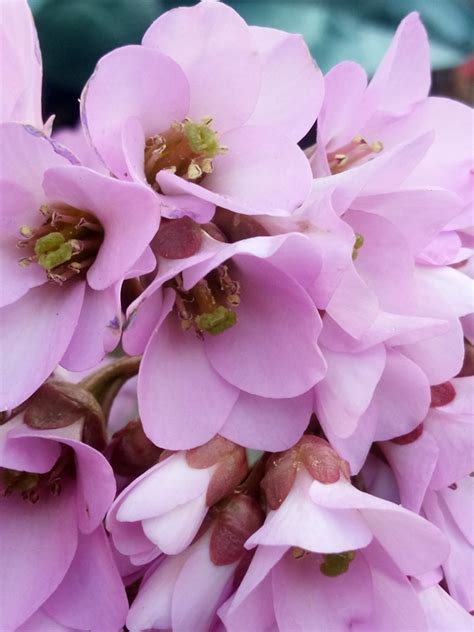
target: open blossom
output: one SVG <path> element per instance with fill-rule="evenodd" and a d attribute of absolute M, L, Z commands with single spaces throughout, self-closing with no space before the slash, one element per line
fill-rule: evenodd
<path fill-rule="evenodd" d="M 117 49 L 100 60 L 82 95 L 82 120 L 93 144 L 115 177 L 149 183 L 156 191 L 167 195 L 161 201 L 170 218 L 185 213 L 206 221 L 213 215 L 215 205 L 243 213 L 288 214 L 304 201 L 311 187 L 311 173 L 308 161 L 297 145 L 316 119 L 322 99 L 322 77 L 301 37 L 271 29 L 249 27 L 237 13 L 223 3 L 202 2 L 193 7 L 175 9 L 159 17 L 146 32 L 141 46 L 129 46 Z M 205 203 L 192 210 L 186 193 Z"/>
<path fill-rule="evenodd" d="M 129 323 L 124 336 L 124 347 L 129 354 L 144 353 L 138 380 L 139 411 L 146 433 L 155 444 L 171 449 L 183 449 L 202 444 L 218 433 L 241 445 L 262 449 L 283 449 L 290 446 L 301 436 L 309 421 L 312 397 L 309 390 L 325 374 L 325 364 L 317 345 L 320 323 L 318 312 L 305 287 L 311 284 L 319 271 L 319 256 L 305 236 L 294 234 L 246 239 L 233 243 L 223 243 L 203 234 L 201 248 L 191 257 L 179 259 L 159 258 L 158 276 L 129 310 Z"/>
<path fill-rule="evenodd" d="M 1 294 L 0 327 L 3 357 L 0 382 L 1 386 L 0 409 L 15 407 L 35 391 L 60 362 L 68 368 L 79 370 L 94 366 L 119 343 L 121 315 L 119 300 L 120 284 L 128 274 L 133 276 L 152 270 L 155 264 L 154 256 L 145 249 L 159 226 L 159 211 L 153 194 L 141 186 L 109 178 L 84 167 L 72 165 L 49 139 L 25 126 L 5 123 L 0 128 L 2 149 L 0 171 L 2 244 L 1 253 Z"/>
<path fill-rule="evenodd" d="M 62 417 L 38 413 L 34 398 L 25 412 L 1 426 L 0 451 L 0 524 L 1 590 L 0 629 L 7 630 L 43 629 L 38 624 L 50 617 L 57 623 L 74 629 L 96 631 L 118 629 L 123 623 L 126 611 L 125 594 L 109 548 L 102 521 L 115 493 L 115 483 L 112 470 L 100 452 L 82 442 L 86 416 L 72 410 L 77 420 L 65 425 L 64 408 Z M 97 600 L 94 591 L 104 581 L 102 599 Z"/>
<path fill-rule="evenodd" d="M 219 612 L 228 630 L 265 630 L 273 625 L 281 629 L 313 630 L 315 626 L 337 630 L 349 630 L 358 621 L 362 629 L 427 629 L 423 611 L 416 594 L 406 576 L 432 569 L 449 553 L 442 533 L 425 520 L 401 507 L 357 490 L 347 480 L 347 465 L 339 459 L 326 442 L 318 438 L 306 436 L 290 452 L 272 457 L 264 483 L 269 510 L 265 523 L 246 543 L 246 547 L 258 547 L 246 575 L 234 596 Z M 397 602 L 405 604 L 402 613 L 396 606 Z"/>
<path fill-rule="evenodd" d="M 206 445 L 187 452 L 179 452 L 169 455 L 130 484 L 118 497 L 109 511 L 106 524 L 116 547 L 122 554 L 128 555 L 133 563 L 139 565 L 151 561 L 161 553 L 176 555 L 188 547 L 196 535 L 210 507 L 234 490 L 247 473 L 247 463 L 244 449 L 220 437 L 216 437 Z"/>
<path fill-rule="evenodd" d="M 198 632 L 207 632 L 217 625 L 217 610 L 233 591 L 236 576 L 239 572 L 239 566 L 247 563 L 248 553 L 244 548 L 245 540 L 262 525 L 263 513 L 255 500 L 245 494 L 237 494 L 226 500 L 208 524 L 204 533 L 189 547 L 178 555 L 164 556 L 146 573 L 138 594 L 131 607 L 127 620 L 127 627 L 132 632 L 153 629 L 192 630 Z"/>
<path fill-rule="evenodd" d="M 35 126 L 40 130 L 43 126 L 41 107 L 42 61 L 36 30 L 27 0 L 2 0 L 1 7 L 0 32 L 0 75 L 2 79 L 2 88 L 0 92 L 0 123 L 7 122 L 18 122 Z"/>

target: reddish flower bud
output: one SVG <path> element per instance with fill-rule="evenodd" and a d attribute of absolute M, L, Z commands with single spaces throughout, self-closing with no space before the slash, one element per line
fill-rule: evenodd
<path fill-rule="evenodd" d="M 243 494 L 233 496 L 223 509 L 218 513 L 213 525 L 210 543 L 210 556 L 213 563 L 218 566 L 230 564 L 238 561 L 245 553 L 244 545 L 247 539 L 263 524 L 265 514 L 254 499 Z"/>
<path fill-rule="evenodd" d="M 113 435 L 112 444 L 112 452 L 109 460 L 115 472 L 122 476 L 132 476 L 137 477 L 158 462 L 162 450 L 150 441 L 145 434 L 140 420 L 135 420 L 129 422 L 125 427 Z"/>
<path fill-rule="evenodd" d="M 212 222 L 217 225 L 231 243 L 258 236 L 267 236 L 269 233 L 256 219 L 250 216 L 228 211 L 222 208 L 218 208 Z"/>
<path fill-rule="evenodd" d="M 423 431 L 423 423 L 420 423 L 415 429 L 408 433 L 392 439 L 392 442 L 399 445 L 405 445 L 413 442 L 417 440 L 421 435 Z"/>
<path fill-rule="evenodd" d="M 431 386 L 431 407 L 437 407 L 444 406 L 450 403 L 455 398 L 456 394 L 455 388 L 450 381 L 434 386 Z"/>
<path fill-rule="evenodd" d="M 348 463 L 339 457 L 326 440 L 319 437 L 305 434 L 294 447 L 287 451 L 273 455 L 269 459 L 267 463 L 267 471 L 261 483 L 265 493 L 269 508 L 274 510 L 278 508 L 286 498 L 292 487 L 298 470 L 304 466 L 313 479 L 325 484 L 335 483 L 342 475 L 350 479 L 350 471 Z"/>
<path fill-rule="evenodd" d="M 458 377 L 466 377 L 474 375 L 474 346 L 468 341 L 466 340 L 464 341 L 465 353 L 463 365 L 460 372 L 459 371 Z"/>
<path fill-rule="evenodd" d="M 200 226 L 193 220 L 189 217 L 183 217 L 178 219 L 167 221 L 163 221 L 152 243 L 152 246 L 155 253 L 167 259 L 180 259 L 192 256 L 200 249 L 202 238 L 202 232 Z"/>
<path fill-rule="evenodd" d="M 235 487 L 243 480 L 248 473 L 248 465 L 244 448 L 220 436 L 217 436 L 204 445 L 187 451 L 186 460 L 189 466 L 196 469 L 202 469 L 217 465 L 210 482 L 207 493 L 206 501 L 208 506 L 212 506 L 220 500 L 234 491 Z"/>

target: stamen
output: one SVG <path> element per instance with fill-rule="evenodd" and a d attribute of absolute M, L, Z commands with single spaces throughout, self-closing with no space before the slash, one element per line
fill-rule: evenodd
<path fill-rule="evenodd" d="M 347 168 L 355 165 L 372 154 L 379 153 L 383 150 L 383 143 L 380 141 L 374 141 L 371 145 L 360 135 L 356 135 L 350 143 L 340 148 L 335 152 L 330 152 L 327 157 L 332 174 L 338 173 Z"/>
<path fill-rule="evenodd" d="M 364 243 L 364 238 L 362 234 L 356 233 L 355 236 L 355 240 L 352 253 L 352 260 L 356 260 L 359 254 L 359 251 L 362 247 Z"/>

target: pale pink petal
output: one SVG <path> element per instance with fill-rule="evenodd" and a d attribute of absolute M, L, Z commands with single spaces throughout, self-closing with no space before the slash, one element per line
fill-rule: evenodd
<path fill-rule="evenodd" d="M 186 462 L 185 453 L 179 452 L 160 462 L 138 478 L 120 494 L 114 504 L 117 509 L 116 518 L 120 521 L 133 521 L 151 518 L 164 514 L 172 510 L 178 505 L 183 505 L 194 499 L 200 498 L 207 489 L 210 479 L 210 474 L 207 468 L 199 469 L 189 467 Z"/>
<path fill-rule="evenodd" d="M 251 594 L 265 579 L 270 573 L 274 567 L 286 553 L 289 547 L 285 546 L 266 546 L 264 545 L 257 548 L 247 571 L 241 583 L 236 592 L 229 611 L 231 613 L 241 606 Z M 246 548 L 251 548 L 252 544 L 247 541 Z"/>
<path fill-rule="evenodd" d="M 354 208 L 382 216 L 391 221 L 402 232 L 410 247 L 412 254 L 416 255 L 438 235 L 439 231 L 447 225 L 449 221 L 460 213 L 461 209 L 460 199 L 448 190 L 431 188 L 394 191 L 389 193 L 370 196 L 359 197 L 354 204 Z"/>
<path fill-rule="evenodd" d="M 115 175 L 121 179 L 128 179 L 129 175 L 121 142 L 122 126 L 129 117 L 136 117 L 141 121 L 144 132 L 147 137 L 167 130 L 173 121 L 181 120 L 188 114 L 189 96 L 189 87 L 186 77 L 177 63 L 161 52 L 140 46 L 126 46 L 114 50 L 99 61 L 94 73 L 85 87 L 81 99 L 81 116 L 86 131 L 100 156 Z"/>
<path fill-rule="evenodd" d="M 132 304 L 127 314 L 127 321 L 122 340 L 125 351 L 131 355 L 138 355 L 143 353 L 153 332 L 158 328 L 169 313 L 173 309 L 175 301 L 175 292 L 171 289 L 166 289 L 162 292 L 161 288 L 156 288 L 155 291 L 150 291 L 146 299 L 141 301 L 138 308 Z"/>
<path fill-rule="evenodd" d="M 231 610 L 234 599 L 232 595 L 218 610 L 218 614 L 228 632 L 254 632 L 257 630 L 265 630 L 265 632 L 278 632 L 275 620 L 271 576 L 267 576 L 249 595 L 241 605 Z"/>
<path fill-rule="evenodd" d="M 45 473 L 50 471 L 56 462 L 60 455 L 60 447 L 58 443 L 54 441 L 45 441 L 41 438 L 35 437 L 33 431 L 22 423 L 22 415 L 19 415 L 10 421 L 4 424 L 0 428 L 0 463 L 2 467 L 28 472 Z"/>
<path fill-rule="evenodd" d="M 241 392 L 224 425 L 220 431 L 221 435 L 245 447 L 262 450 L 278 451 L 288 449 L 296 443 L 304 432 L 308 425 L 312 410 L 312 395 L 310 391 L 298 397 L 287 399 L 268 399 Z"/>
<path fill-rule="evenodd" d="M 407 508 L 419 514 L 426 492 L 429 487 L 439 454 L 439 449 L 429 432 L 423 432 L 421 436 L 413 442 L 402 446 L 390 441 L 381 443 L 380 446 L 396 477 L 399 489 L 401 502 Z"/>
<path fill-rule="evenodd" d="M 272 579 L 275 613 L 279 629 L 284 630 L 298 630 L 302 632 L 312 632 L 316 630 L 329 630 L 333 632 L 345 632 L 357 625 L 358 621 L 367 619 L 373 607 L 372 584 L 370 568 L 359 551 L 347 571 L 336 577 L 326 577 L 320 570 L 320 561 L 315 557 L 310 555 L 296 561 L 289 553 L 277 564 L 272 573 Z"/>
<path fill-rule="evenodd" d="M 426 31 L 417 13 L 413 11 L 400 24 L 390 46 L 369 85 L 360 108 L 363 112 L 365 108 L 373 110 L 385 111 L 393 115 L 407 114 L 414 105 L 427 97 L 431 81 L 430 53 L 428 40 Z"/>
<path fill-rule="evenodd" d="M 2 350 L 0 389 L 0 409 L 14 408 L 32 394 L 44 381 L 58 364 L 70 341 L 79 317 L 85 289 L 85 282 L 74 282 L 69 286 L 60 287 L 53 284 L 30 290 L 25 296 L 11 305 L 4 307 L 0 310 L 0 346 Z"/>
<path fill-rule="evenodd" d="M 384 370 L 386 353 L 384 345 L 377 345 L 367 350 L 358 354 L 335 353 L 323 347 L 323 353 L 328 366 L 326 376 L 315 388 L 315 410 L 324 429 L 329 428 L 334 433 L 342 438 L 347 438 L 353 433 L 362 414 L 367 410 L 375 390 Z"/>
<path fill-rule="evenodd" d="M 66 575 L 59 587 L 43 606 L 46 612 L 62 624 L 74 629 L 89 630 L 93 632 L 119 630 L 124 624 L 128 610 L 128 603 L 124 587 L 115 564 L 104 529 L 100 526 L 88 535 L 80 535 L 76 554 Z"/>
<path fill-rule="evenodd" d="M 433 524 L 398 505 L 365 493 L 358 490 L 346 481 L 341 480 L 330 485 L 325 485 L 316 480 L 312 482 L 309 493 L 314 503 L 322 507 L 334 509 L 358 509 L 367 527 L 395 562 L 403 573 L 412 575 L 419 574 L 435 568 L 447 557 L 449 550 L 447 541 L 441 532 Z"/>
<path fill-rule="evenodd" d="M 215 566 L 210 558 L 209 539 L 205 536 L 193 547 L 184 564 L 174 586 L 171 609 L 172 628 L 176 630 L 193 630 L 193 632 L 208 632 L 212 627 L 217 610 L 229 595 L 232 587 L 231 582 L 237 563 Z"/>
<path fill-rule="evenodd" d="M 418 597 L 426 615 L 430 631 L 435 632 L 453 632 L 454 630 L 465 631 L 472 630 L 474 625 L 472 615 L 470 614 L 444 590 L 438 585 L 422 590 L 418 591 Z"/>
<path fill-rule="evenodd" d="M 160 218 L 158 199 L 151 190 L 138 184 L 125 182 L 97 173 L 85 167 L 76 166 L 67 168 L 54 168 L 47 171 L 44 180 L 44 189 L 49 198 L 92 213 L 100 222 L 104 230 L 104 239 L 94 262 L 87 272 L 87 283 L 95 290 L 103 290 L 122 278 L 137 261 L 143 253 L 158 229 Z"/>
<path fill-rule="evenodd" d="M 241 17 L 232 9 L 224 4 L 204 1 L 190 8 L 181 8 L 166 12 L 149 27 L 142 40 L 144 46 L 158 49 L 179 63 L 189 82 L 190 95 L 189 116 L 197 120 L 207 116 L 212 117 L 217 131 L 224 132 L 245 123 L 253 111 L 257 100 L 261 82 L 261 71 L 258 51 L 249 28 Z"/>
<path fill-rule="evenodd" d="M 317 345 L 320 323 L 318 313 L 311 299 L 298 283 L 269 263 L 256 257 L 238 255 L 233 258 L 241 281 L 240 305 L 237 309 L 237 324 L 218 336 L 205 338 L 206 354 L 214 369 L 227 381 L 242 390 L 262 397 L 287 398 L 303 394 L 324 376 L 326 365 Z"/>
<path fill-rule="evenodd" d="M 377 410 L 378 422 L 374 440 L 381 441 L 403 435 L 411 431 L 422 422 L 428 412 L 431 399 L 428 379 L 423 371 L 412 361 L 404 355 L 393 349 L 387 349 L 385 369 L 374 393 L 373 402 Z"/>
<path fill-rule="evenodd" d="M 126 623 L 128 629 L 132 632 L 152 629 L 167 630 L 172 628 L 171 610 L 173 593 L 176 581 L 189 553 L 185 552 L 179 555 L 164 557 L 163 561 L 159 562 L 144 579 L 140 587 L 140 591 L 131 606 Z"/>
<path fill-rule="evenodd" d="M 143 356 L 138 383 L 138 394 L 140 415 L 147 435 L 156 444 L 169 449 L 185 449 L 197 446 L 211 439 L 219 431 L 238 397 L 238 389 L 227 382 L 211 367 L 207 358 L 203 342 L 195 337 L 192 332 L 183 332 L 175 314 L 170 314 L 157 332 L 153 334 Z"/>
<path fill-rule="evenodd" d="M 310 492 L 312 480 L 306 472 L 300 471 L 290 493 L 277 510 L 270 511 L 263 526 L 247 540 L 247 546 L 261 544 L 273 546 L 297 546 L 309 551 L 324 553 L 333 553 L 362 548 L 368 545 L 372 538 L 371 531 L 366 525 L 364 520 L 357 511 L 348 509 L 344 512 L 328 509 L 311 500 Z M 327 485 L 328 490 L 332 489 L 332 485 Z"/>
<path fill-rule="evenodd" d="M 401 630 L 413 632 L 424 632 L 428 630 L 423 610 L 415 590 L 405 575 L 399 569 L 396 562 L 391 559 L 374 539 L 363 554 L 370 567 L 372 579 L 374 608 L 370 616 L 363 621 L 354 625 L 353 630 L 359 632 L 367 632 Z"/>
<path fill-rule="evenodd" d="M 108 352 L 112 352 L 120 341 L 121 325 L 122 318 L 120 304 L 119 287 L 113 286 L 103 291 L 97 291 L 87 287 L 85 292 L 84 299 L 79 320 L 70 343 L 61 361 L 62 366 L 72 371 L 82 371 L 96 367 Z"/>
<path fill-rule="evenodd" d="M 1 5 L 0 24 L 0 75 L 2 79 L 2 89 L 0 93 L 0 122 L 16 121 L 30 124 L 39 128 L 43 126 L 41 108 L 42 63 L 38 39 L 32 15 L 26 0 L 3 0 Z"/>
<path fill-rule="evenodd" d="M 76 502 L 74 491 L 70 486 L 64 486 L 62 492 L 58 497 L 45 493 L 35 505 L 17 496 L 4 497 L 0 499 L 1 510 L 0 529 L 0 593 L 2 597 L 2 606 L 0 610 L 0 630 L 14 630 L 32 615 L 59 585 L 71 563 L 77 547 Z"/>
<path fill-rule="evenodd" d="M 262 82 L 256 107 L 247 124 L 269 126 L 296 141 L 300 140 L 309 130 L 318 116 L 324 93 L 324 80 L 321 72 L 315 63 L 302 36 L 269 28 L 251 27 L 251 31 L 258 48 L 262 65 Z"/>
<path fill-rule="evenodd" d="M 43 609 L 39 609 L 26 621 L 21 626 L 17 628 L 15 632 L 82 632 L 78 630 L 72 630 L 70 627 L 62 625 L 50 617 Z"/>

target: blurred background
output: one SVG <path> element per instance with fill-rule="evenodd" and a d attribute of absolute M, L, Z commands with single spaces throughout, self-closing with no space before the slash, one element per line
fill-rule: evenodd
<path fill-rule="evenodd" d="M 232 6 L 251 24 L 273 27 L 303 34 L 316 60 L 324 72 L 337 63 L 345 59 L 357 61 L 372 75 L 387 47 L 400 20 L 411 11 L 418 10 L 430 35 L 433 71 L 433 93 L 447 95 L 472 104 L 474 99 L 474 4 L 472 0 L 231 0 L 226 3 Z M 44 65 L 44 100 L 45 116 L 55 112 L 57 125 L 73 125 L 78 117 L 78 100 L 82 87 L 92 72 L 98 59 L 113 48 L 130 43 L 139 43 L 143 34 L 151 22 L 163 12 L 177 6 L 192 5 L 196 2 L 162 0 L 29 0 L 38 30 Z"/>

